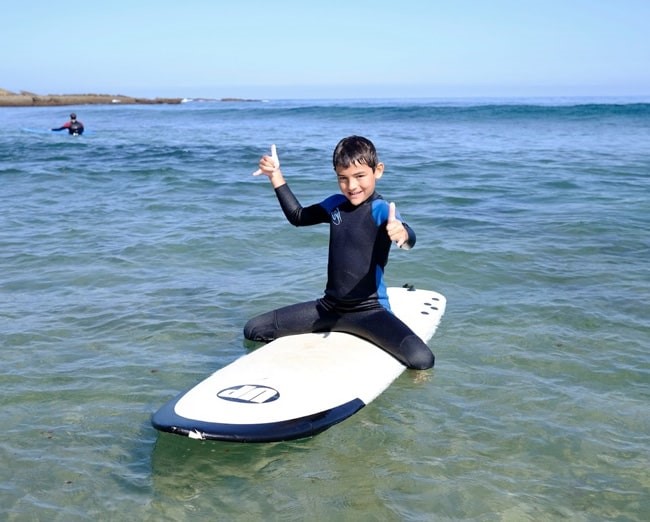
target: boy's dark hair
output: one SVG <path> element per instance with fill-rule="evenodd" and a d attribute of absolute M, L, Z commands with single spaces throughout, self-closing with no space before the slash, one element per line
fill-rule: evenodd
<path fill-rule="evenodd" d="M 359 136 L 350 136 L 340 140 L 333 152 L 333 161 L 334 171 L 340 167 L 345 169 L 356 164 L 365 164 L 374 171 L 379 162 L 376 150 L 374 144 L 366 138 Z"/>

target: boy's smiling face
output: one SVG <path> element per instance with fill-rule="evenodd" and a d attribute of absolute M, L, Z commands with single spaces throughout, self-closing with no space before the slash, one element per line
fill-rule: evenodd
<path fill-rule="evenodd" d="M 384 166 L 382 162 L 378 164 L 374 171 L 368 165 L 364 164 L 355 163 L 346 168 L 338 168 L 336 172 L 339 186 L 342 193 L 353 205 L 358 206 L 369 198 L 375 190 L 376 182 L 383 174 Z"/>

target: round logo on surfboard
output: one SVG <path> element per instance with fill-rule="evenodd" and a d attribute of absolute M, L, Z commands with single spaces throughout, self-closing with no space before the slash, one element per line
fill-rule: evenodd
<path fill-rule="evenodd" d="M 262 385 L 255 385 L 247 384 L 243 385 L 233 386 L 222 390 L 217 393 L 217 397 L 224 400 L 242 403 L 259 404 L 268 403 L 277 400 L 280 396 L 278 391 L 270 387 Z"/>

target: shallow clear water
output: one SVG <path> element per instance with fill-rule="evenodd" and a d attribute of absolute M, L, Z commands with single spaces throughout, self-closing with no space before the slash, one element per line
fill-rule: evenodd
<path fill-rule="evenodd" d="M 645 520 L 650 509 L 649 446 L 650 302 L 650 105 L 532 100 L 527 102 L 279 101 L 264 103 L 191 103 L 178 106 L 74 107 L 89 133 L 77 138 L 46 131 L 64 121 L 70 108 L 3 109 L 0 144 L 0 379 L 4 433 L 0 441 L 0 516 L 7 520 L 260 520 Z M 268 182 L 251 176 L 260 155 L 276 142 L 286 177 L 303 203 L 312 203 L 337 190 L 330 154 L 339 138 L 353 133 L 366 135 L 376 143 L 387 170 L 378 187 L 417 232 L 418 244 L 410 252 L 394 251 L 387 272 L 388 285 L 408 283 L 444 293 L 448 309 L 430 345 L 438 360 L 432 372 L 406 372 L 382 395 L 358 414 L 314 438 L 286 443 L 245 445 L 196 441 L 154 431 L 149 415 L 170 398 L 246 352 L 241 330 L 248 317 L 274 307 L 319 296 L 324 286 L 327 227 L 296 229 L 285 222 Z"/>

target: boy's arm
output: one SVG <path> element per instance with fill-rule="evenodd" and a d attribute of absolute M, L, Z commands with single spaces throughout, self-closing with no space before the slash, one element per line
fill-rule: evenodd
<path fill-rule="evenodd" d="M 295 226 L 307 226 L 329 222 L 329 214 L 324 207 L 319 204 L 315 204 L 307 207 L 302 207 L 290 188 L 286 183 L 275 189 L 275 192 L 283 212 L 290 223 Z"/>

